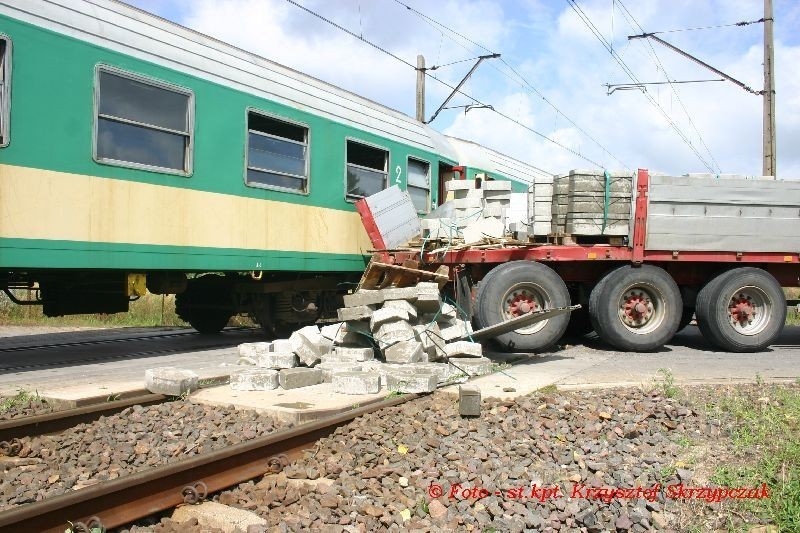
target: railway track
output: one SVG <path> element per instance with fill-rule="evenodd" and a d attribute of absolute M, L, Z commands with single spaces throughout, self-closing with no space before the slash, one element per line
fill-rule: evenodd
<path fill-rule="evenodd" d="M 13 346 L 0 348 L 0 371 L 9 372 L 18 372 L 62 366 L 74 363 L 84 364 L 145 357 L 164 354 L 230 347 L 249 340 L 248 336 L 261 330 L 254 328 L 241 327 L 225 329 L 225 334 L 217 336 L 206 336 L 193 331 L 182 331 L 171 333 L 138 335 L 129 337 Z"/>
<path fill-rule="evenodd" d="M 125 476 L 33 503 L 22 505 L 0 513 L 0 532 L 39 531 L 63 532 L 70 522 L 76 532 L 82 527 L 87 531 L 94 527 L 115 528 L 172 508 L 180 504 L 196 502 L 211 494 L 265 474 L 279 472 L 290 462 L 299 457 L 318 440 L 333 433 L 336 429 L 358 417 L 380 409 L 394 406 L 419 397 L 413 393 L 381 401 L 315 422 L 279 431 L 225 448 Z M 22 419 L 15 425 L 7 422 L 0 425 L 0 435 L 13 438 L 56 431 L 104 414 L 99 406 L 95 406 Z M 148 400 L 142 397 L 118 402 L 102 408 L 120 410 L 143 400 L 155 403 L 164 399 L 153 396 Z"/>

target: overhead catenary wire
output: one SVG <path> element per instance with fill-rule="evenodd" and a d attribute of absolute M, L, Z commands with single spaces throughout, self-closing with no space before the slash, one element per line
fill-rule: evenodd
<path fill-rule="evenodd" d="M 602 143 L 589 133 L 563 112 L 529 81 L 501 56 L 500 61 L 515 75 L 517 79 L 493 64 L 489 64 L 489 66 L 527 91 L 535 93 L 540 98 L 558 114 L 601 149 L 605 153 L 620 164 L 626 169 L 630 167 L 607 149 Z M 393 1 L 416 15 L 439 31 L 438 27 L 455 35 L 486 52 L 493 53 L 488 47 L 472 39 L 405 3 L 400 0 Z M 456 40 L 452 38 L 449 39 L 468 51 L 473 52 Z"/>
<path fill-rule="evenodd" d="M 642 83 L 635 74 L 625 62 L 613 49 L 611 45 L 596 26 L 580 7 L 575 0 L 567 0 L 568 3 L 579 18 L 596 37 L 627 76 L 636 84 Z M 690 149 L 701 163 L 711 172 L 715 172 L 715 170 L 704 158 L 686 135 L 664 109 L 653 98 L 646 90 L 643 94 L 648 100 L 662 115 L 669 125 Z"/>
<path fill-rule="evenodd" d="M 733 23 L 707 26 L 686 28 L 667 30 L 656 31 L 651 33 L 658 34 L 705 30 L 732 27 L 742 27 L 754 24 L 763 23 L 767 20 L 761 17 L 761 19 L 749 21 L 741 21 Z"/>
<path fill-rule="evenodd" d="M 458 93 L 493 112 L 505 119 L 523 128 L 549 142 L 567 151 L 589 163 L 599 168 L 603 168 L 603 165 L 583 155 L 577 151 L 521 122 L 506 114 L 494 108 L 463 91 L 459 90 Z M 400 57 L 392 52 L 346 28 L 326 17 L 300 4 L 294 0 L 285 0 L 289 3 L 315 17 L 359 40 L 385 54 L 391 57 L 416 71 L 417 67 L 408 61 Z M 454 91 L 455 87 L 447 82 L 425 71 L 426 76 Z"/>
<path fill-rule="evenodd" d="M 658 67 L 662 72 L 678 102 L 706 152 L 711 160 L 712 164 L 716 169 L 716 173 L 722 173 L 720 166 L 713 155 L 696 125 L 678 92 L 652 44 L 648 39 L 647 43 Z M 625 5 L 622 0 L 618 0 L 623 16 L 628 24 L 632 27 L 631 20 L 637 26 L 642 33 L 646 32 Z"/>

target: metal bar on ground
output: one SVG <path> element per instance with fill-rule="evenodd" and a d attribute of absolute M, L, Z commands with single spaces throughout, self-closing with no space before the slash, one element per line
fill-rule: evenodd
<path fill-rule="evenodd" d="M 575 310 L 580 309 L 582 305 L 573 305 L 573 306 L 549 309 L 541 311 L 533 311 L 527 314 L 474 332 L 461 338 L 461 340 L 465 340 L 472 339 L 476 341 L 484 340 L 494 338 L 505 333 L 507 333 L 562 314 L 570 313 Z"/>

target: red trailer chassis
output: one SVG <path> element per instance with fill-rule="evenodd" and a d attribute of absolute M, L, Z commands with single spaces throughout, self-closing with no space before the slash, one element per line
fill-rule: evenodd
<path fill-rule="evenodd" d="M 696 284 L 704 282 L 712 272 L 734 265 L 758 266 L 771 273 L 784 286 L 800 286 L 800 252 L 753 252 L 739 251 L 717 252 L 645 249 L 649 183 L 649 175 L 647 170 L 641 168 L 638 172 L 635 215 L 632 241 L 629 246 L 615 246 L 603 244 L 587 245 L 570 245 L 534 244 L 491 249 L 470 248 L 433 254 L 413 251 L 386 250 L 384 243 L 365 201 L 357 202 L 356 206 L 372 243 L 382 262 L 399 264 L 406 260 L 416 260 L 425 265 L 435 266 L 444 265 L 467 268 L 477 275 L 476 280 L 494 265 L 520 260 L 526 260 L 546 263 L 559 272 L 564 280 L 570 282 L 590 282 L 596 280 L 609 266 L 609 262 L 640 264 L 647 263 L 657 264 L 669 272 L 678 284 Z"/>

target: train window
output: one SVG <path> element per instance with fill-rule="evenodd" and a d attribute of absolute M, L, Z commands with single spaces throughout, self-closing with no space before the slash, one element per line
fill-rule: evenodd
<path fill-rule="evenodd" d="M 412 201 L 418 212 L 427 214 L 430 210 L 430 163 L 426 161 L 414 159 L 409 157 L 407 165 L 407 189 Z"/>
<path fill-rule="evenodd" d="M 11 60 L 11 41 L 6 37 L 0 34 L 0 147 L 8 146 L 9 140 L 10 100 Z"/>
<path fill-rule="evenodd" d="M 95 158 L 98 162 L 157 171 L 187 175 L 191 173 L 192 159 L 193 93 L 184 89 L 104 67 L 99 69 L 96 90 L 96 107 Z"/>
<path fill-rule="evenodd" d="M 372 195 L 386 188 L 388 181 L 388 170 L 389 152 L 385 149 L 364 144 L 354 141 L 348 140 L 346 147 L 346 198 L 354 199 Z"/>
<path fill-rule="evenodd" d="M 308 143 L 309 129 L 305 126 L 270 117 L 250 111 L 248 115 L 248 136 L 246 184 L 252 186 L 285 190 L 304 193 L 308 191 Z"/>

